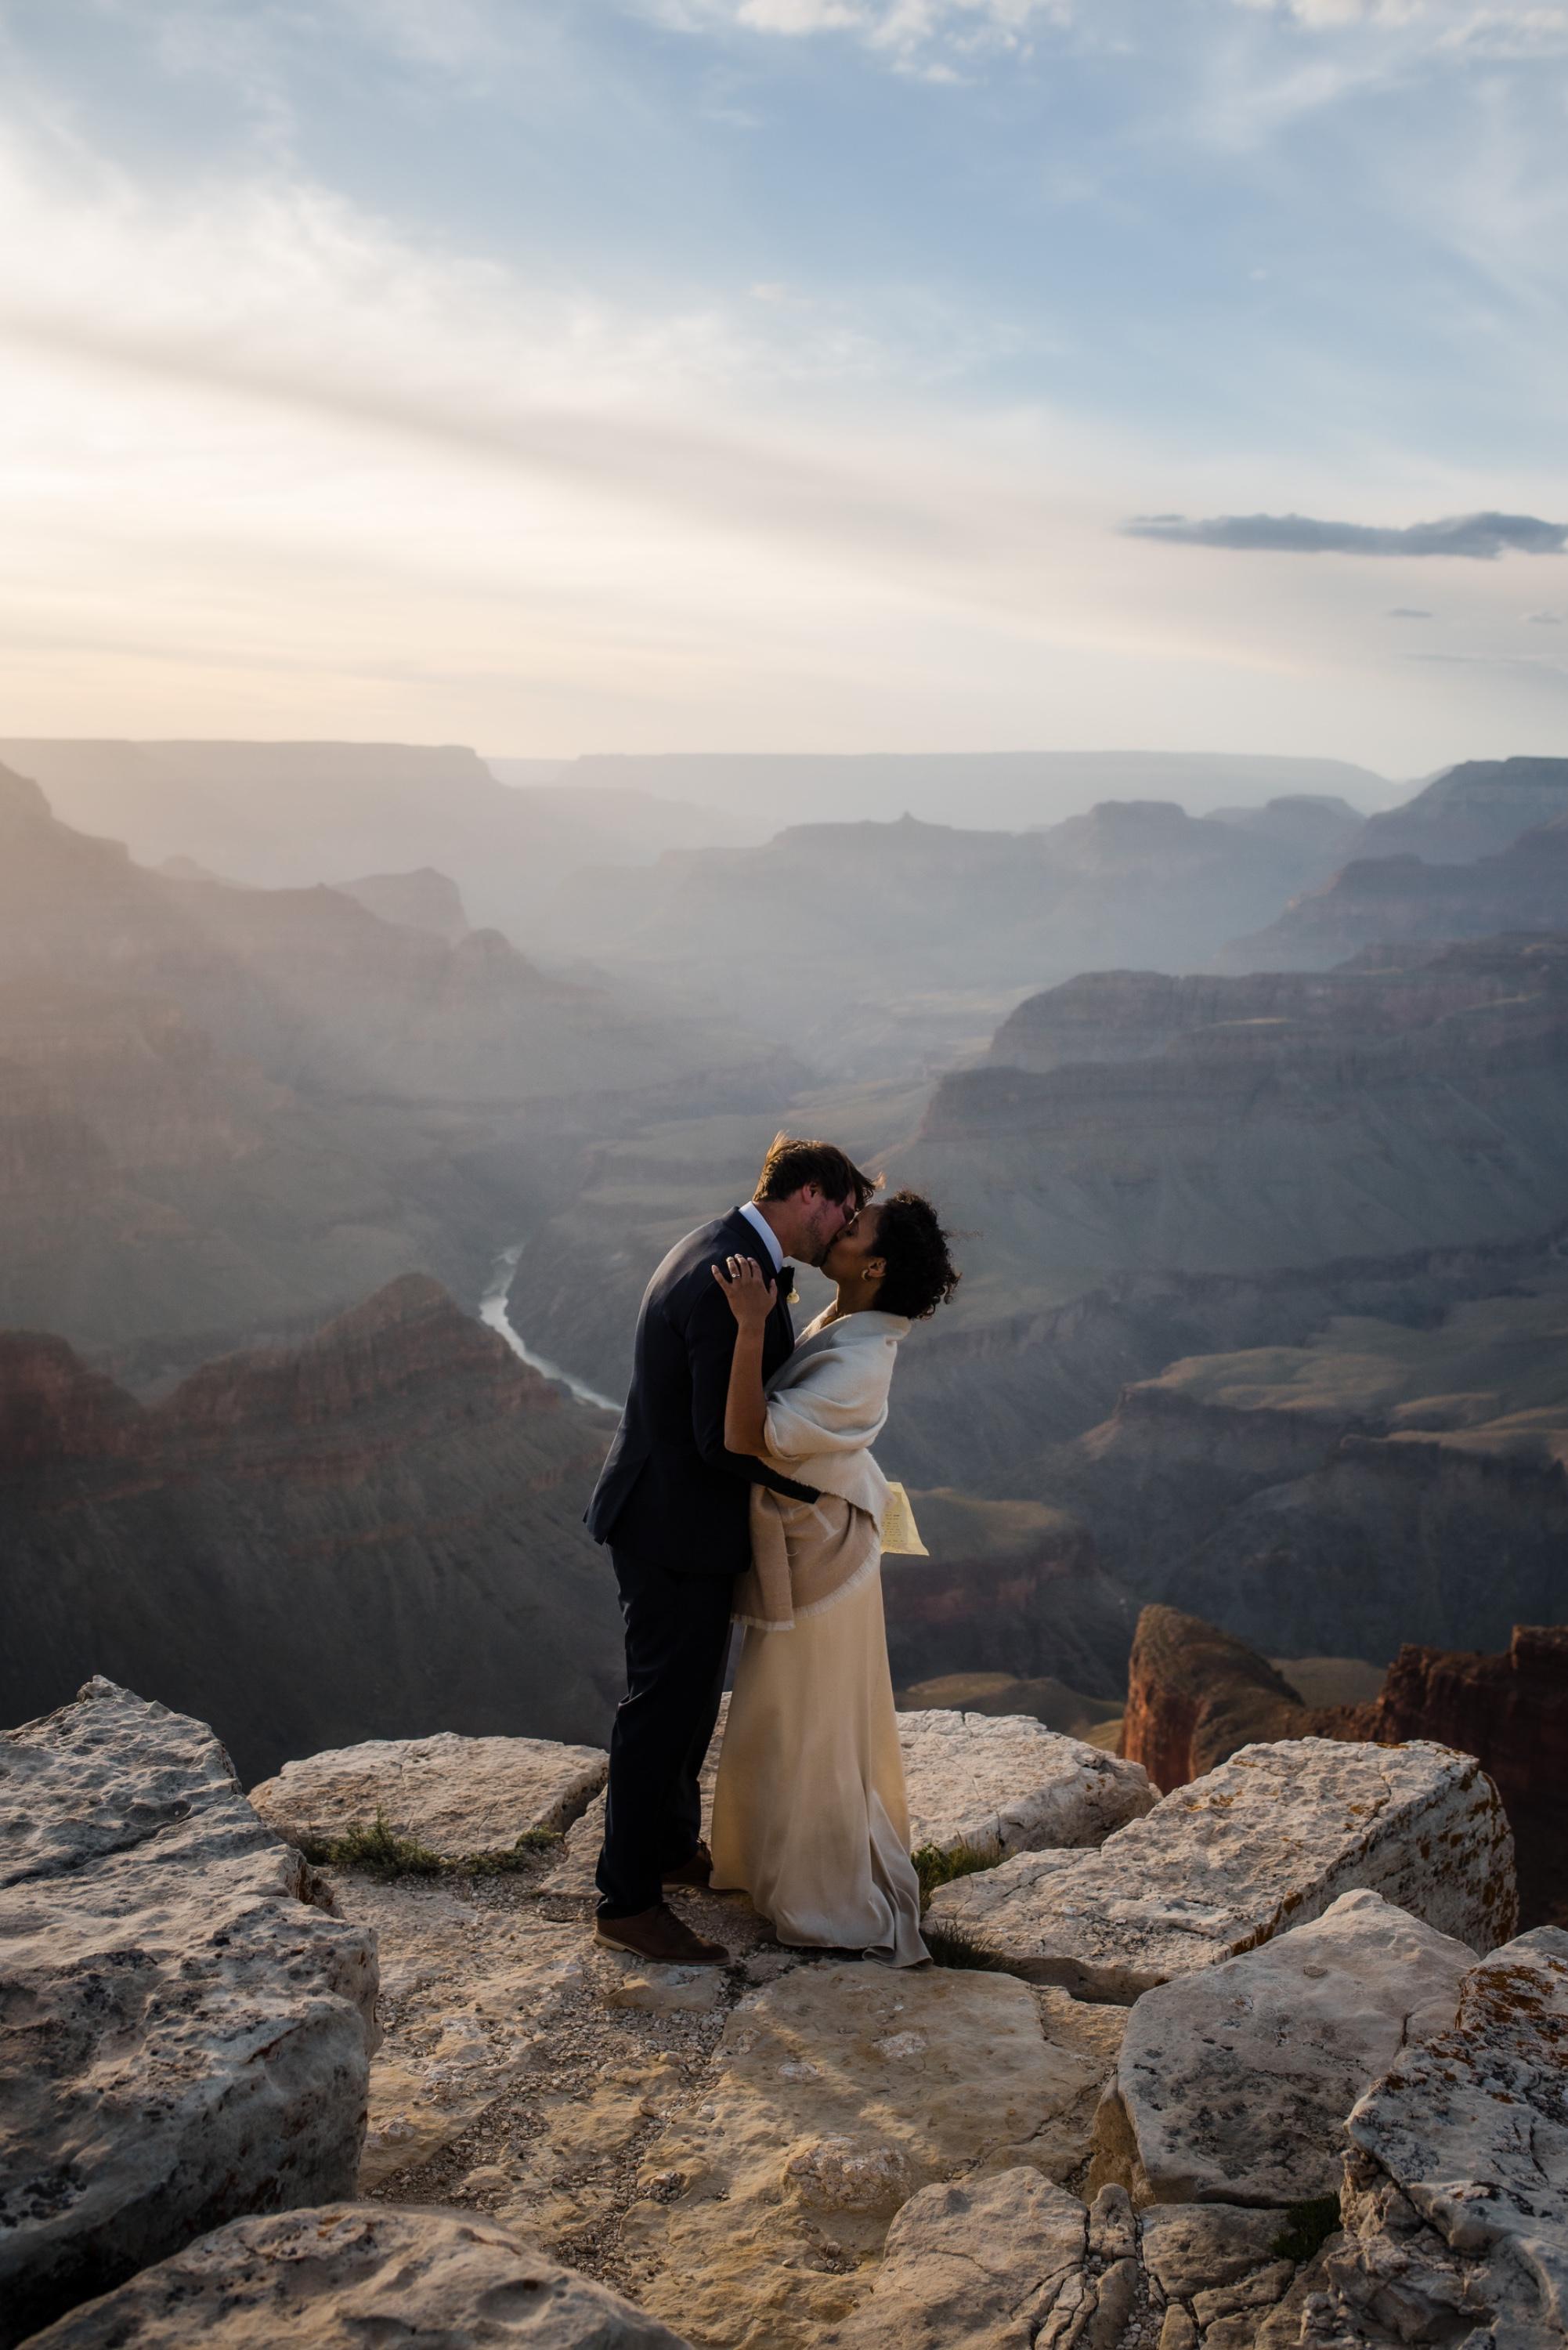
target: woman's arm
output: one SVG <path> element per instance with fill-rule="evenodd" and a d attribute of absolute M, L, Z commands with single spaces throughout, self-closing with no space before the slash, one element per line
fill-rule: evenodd
<path fill-rule="evenodd" d="M 737 1325 L 725 1406 L 724 1444 L 732 1451 L 757 1456 L 764 1450 L 765 1401 L 762 1368 L 764 1326 L 775 1300 L 775 1287 L 756 1261 L 747 1256 L 731 1256 L 727 1271 L 715 1263 L 712 1275 L 722 1290 Z"/>

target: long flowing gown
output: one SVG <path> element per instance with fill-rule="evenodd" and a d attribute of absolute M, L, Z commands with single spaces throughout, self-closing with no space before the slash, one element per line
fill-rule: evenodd
<path fill-rule="evenodd" d="M 770 1629 L 748 1622 L 737 1666 L 716 1781 L 711 1831 L 714 1887 L 743 1889 L 784 1944 L 857 1950 L 895 1967 L 917 1965 L 929 1958 L 919 1931 L 919 1889 L 909 1851 L 910 1830 L 885 1629 L 877 1521 L 849 1500 L 824 1491 L 814 1504 L 770 1497 L 765 1506 L 778 1513 L 792 1559 L 805 1562 L 807 1589 L 812 1563 L 836 1557 L 851 1569 L 831 1598 L 797 1610 L 790 1629 Z"/>

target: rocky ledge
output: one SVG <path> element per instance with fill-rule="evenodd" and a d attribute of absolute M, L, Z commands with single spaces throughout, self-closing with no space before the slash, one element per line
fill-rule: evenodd
<path fill-rule="evenodd" d="M 1059 1983 L 1082 1998 L 1131 2002 L 1173 1976 L 1214 1964 L 1319 1917 L 1343 1892 L 1361 1888 L 1380 1892 L 1436 1929 L 1481 1950 L 1511 1933 L 1517 1918 L 1511 1836 L 1495 1788 L 1471 1757 L 1426 1742 L 1395 1747 L 1348 1745 L 1311 1738 L 1246 1746 L 1220 1769 L 1163 1798 L 1147 1815 L 1117 1831 L 1096 1851 L 1026 1853 L 936 1892 L 932 1920 L 966 1939 L 976 1952 L 1033 1981 Z"/>
<path fill-rule="evenodd" d="M 251 1790 L 251 1802 L 265 1822 L 307 1853 L 322 1853 L 348 1833 L 383 1825 L 389 1833 L 442 1859 L 483 1858 L 514 1852 L 523 1841 L 565 1831 L 605 1784 L 608 1756 L 600 1749 L 528 1738 L 472 1738 L 447 1732 L 419 1740 L 369 1742 L 286 1763 L 281 1773 Z"/>
<path fill-rule="evenodd" d="M 780 1950 L 741 1897 L 678 1892 L 684 1914 L 731 1947 L 727 1969 L 649 1968 L 593 1947 L 588 1895 L 561 1888 L 522 1828 L 583 1765 L 570 1751 L 483 1758 L 455 1738 L 294 1773 L 314 1835 L 336 1846 L 376 1790 L 425 1790 L 397 1816 L 459 1855 L 416 1877 L 341 1865 L 316 1879 L 246 1807 L 201 1727 L 102 1687 L 9 1742 L 26 1773 L 14 1886 L 56 1901 L 5 2050 L 26 2100 L 43 2078 L 31 2135 L 58 2160 L 9 2164 L 7 2222 L 36 2170 L 42 2210 L 11 2229 L 54 2297 L 25 2313 L 55 2350 L 230 2350 L 285 2339 L 341 2349 L 399 2338 L 556 2350 L 1062 2350 L 1563 2349 L 1568 2259 L 1568 1936 L 1538 1932 L 1512 1944 L 1510 1849 L 1491 1789 L 1469 1758 L 1429 1744 L 1376 1749 L 1301 1740 L 1252 1748 L 1093 1846 L 1020 1852 L 936 1897 L 943 1966 L 905 1972 Z M 184 1970 L 179 1986 L 100 2032 L 74 2006 L 80 1929 L 60 1889 L 119 1869 L 115 1950 L 131 1981 L 150 1950 Z M 52 2248 L 49 2212 L 69 2210 L 83 2165 L 148 2167 L 174 2149 L 161 2175 L 207 2188 L 167 2201 L 156 2231 L 122 2227 L 111 2269 L 84 2232 Z M 1000 1747 L 950 1715 L 932 1731 L 961 1820 L 1001 1827 L 1039 1776 L 997 1794 Z M 370 2070 L 371 2125 L 356 2205 L 345 2201 L 364 2091 L 364 2009 L 379 1939 L 385 2040 Z M 130 2047 L 154 2124 L 92 2101 Z M 206 2068 L 153 2078 L 160 1998 Z M 267 2014 L 265 2049 L 243 2041 L 241 1990 Z M 358 2074 L 324 2024 L 334 2017 L 358 2035 Z M 1044 1959 L 1073 1982 L 1035 1981 Z"/>
<path fill-rule="evenodd" d="M 353 2191 L 363 2136 L 378 1977 L 374 1933 L 320 1907 L 306 1864 L 256 1819 L 217 1741 L 206 1727 L 97 1679 L 73 1702 L 0 1740 L 0 2075 L 6 2090 L 0 2132 L 0 2343 L 10 2345 L 88 2294 L 98 2293 L 239 2213 L 311 2203 Z"/>
<path fill-rule="evenodd" d="M 529 2350 L 685 2350 L 680 2337 L 611 2293 L 547 2261 L 495 2227 L 462 2213 L 403 2211 L 341 2201 L 323 2208 L 238 2220 L 140 2273 L 119 2290 L 72 2313 L 34 2340 L 40 2350 L 172 2350 L 198 2340 L 216 2350 L 257 2350 L 258 2344 L 309 2345 L 309 2350 L 365 2350 L 368 2344 L 418 2341 L 452 2350 L 523 2345 Z"/>
<path fill-rule="evenodd" d="M 1361 2350 L 1361 2345 L 1482 2343 L 1530 2350 L 1568 2341 L 1568 1933 L 1543 1927 L 1491 1954 L 1464 1978 L 1453 2028 L 1406 2050 L 1349 2114 L 1344 2199 L 1346 2238 L 1326 2262 L 1326 2292 L 1310 2303 L 1301 2340 L 1313 2350 Z"/>

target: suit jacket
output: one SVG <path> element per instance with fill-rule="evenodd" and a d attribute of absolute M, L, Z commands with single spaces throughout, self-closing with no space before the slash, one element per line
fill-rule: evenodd
<path fill-rule="evenodd" d="M 758 1482 L 798 1499 L 815 1499 L 816 1491 L 724 1446 L 722 1427 L 737 1325 L 711 1269 L 732 1253 L 749 1256 L 773 1279 L 773 1265 L 759 1234 L 738 1210 L 691 1232 L 672 1249 L 655 1272 L 642 1300 L 636 1332 L 632 1381 L 621 1419 L 585 1517 L 593 1537 L 680 1576 L 734 1575 L 750 1565 L 749 1488 Z M 782 1286 L 764 1328 L 763 1371 L 764 1382 L 793 1351 L 794 1333 Z"/>

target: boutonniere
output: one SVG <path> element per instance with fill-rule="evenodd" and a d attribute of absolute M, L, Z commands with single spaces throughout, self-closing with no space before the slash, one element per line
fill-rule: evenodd
<path fill-rule="evenodd" d="M 793 1284 L 781 1293 L 781 1301 L 787 1308 L 799 1303 L 799 1293 Z"/>

